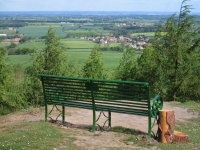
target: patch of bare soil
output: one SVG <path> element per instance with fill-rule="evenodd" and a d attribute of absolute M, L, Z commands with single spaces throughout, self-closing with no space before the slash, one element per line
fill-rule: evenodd
<path fill-rule="evenodd" d="M 118 149 L 157 149 L 155 146 L 148 148 L 142 148 L 133 144 L 132 142 L 126 142 L 123 140 L 127 138 L 127 135 L 109 131 L 97 131 L 94 133 L 90 132 L 89 129 L 92 123 L 92 111 L 90 110 L 74 108 L 66 107 L 66 118 L 65 116 L 66 124 L 63 126 L 59 126 L 67 130 L 76 130 L 78 134 L 73 135 L 77 140 L 73 143 L 81 147 L 87 149 L 94 150 L 92 149 L 106 150 L 110 148 L 110 147 L 114 147 Z M 148 130 L 148 119 L 147 117 L 131 115 L 124 114 L 112 113 L 112 127 L 118 126 L 122 126 L 122 127 L 134 129 L 146 134 Z M 9 124 L 14 124 L 20 122 L 39 121 L 44 120 L 44 108 L 39 108 L 33 109 L 24 110 L 20 112 L 8 115 L 1 117 L 1 121 L 0 128 Z M 176 107 L 172 105 L 168 102 L 164 102 L 164 110 L 175 110 L 175 119 L 179 121 L 187 121 L 187 119 L 196 118 L 200 115 L 193 111 L 186 108 Z M 141 137 L 144 135 L 140 135 L 142 136 L 134 139 L 142 141 L 151 145 L 153 139 L 150 140 L 145 137 Z M 98 122 L 99 125 L 103 125 L 106 118 L 102 115 Z M 52 111 L 52 117 L 55 118 L 58 113 L 57 111 Z M 155 133 L 157 130 L 157 125 L 152 129 Z M 57 120 L 61 120 L 60 116 Z M 98 118 L 98 112 L 97 115 Z"/>

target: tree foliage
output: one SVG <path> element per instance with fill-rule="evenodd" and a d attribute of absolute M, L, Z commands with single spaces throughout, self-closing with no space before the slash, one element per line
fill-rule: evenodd
<path fill-rule="evenodd" d="M 133 48 L 129 47 L 124 52 L 123 56 L 120 61 L 119 66 L 118 65 L 117 70 L 115 76 L 116 79 L 127 80 L 134 80 L 135 78 L 135 68 L 137 64 L 136 59 L 137 61 L 137 57 Z"/>
<path fill-rule="evenodd" d="M 153 45 L 148 45 L 145 49 L 142 54 L 137 60 L 137 64 L 135 74 L 136 77 L 134 78 L 138 81 L 144 82 L 148 82 L 151 86 L 151 91 L 154 93 L 156 93 L 162 89 L 161 86 L 162 84 L 161 79 L 162 81 L 162 76 L 160 76 L 160 72 L 162 72 L 160 65 L 161 65 L 161 60 L 159 55 L 156 50 L 151 46 Z"/>
<path fill-rule="evenodd" d="M 141 68 L 148 68 L 149 73 L 145 75 L 144 73 L 147 73 L 147 70 L 141 74 L 145 78 L 151 82 L 155 85 L 162 90 L 168 100 L 175 100 L 179 97 L 190 97 L 196 95 L 196 99 L 200 93 L 199 87 L 197 86 L 199 83 L 198 74 L 199 76 L 199 64 L 200 52 L 199 54 L 200 39 L 198 35 L 199 28 L 196 27 L 196 21 L 194 16 L 190 15 L 191 5 L 185 5 L 187 0 L 183 0 L 181 6 L 179 15 L 174 14 L 168 19 L 164 26 L 160 26 L 157 30 L 152 45 L 153 46 L 151 51 L 147 49 L 146 49 L 141 58 L 139 64 Z M 145 56 L 148 51 L 149 55 L 152 50 L 153 54 L 149 58 Z M 148 59 L 143 59 L 146 57 Z M 152 76 L 152 78 L 149 77 Z"/>
<path fill-rule="evenodd" d="M 106 78 L 107 76 L 103 60 L 101 56 L 100 49 L 98 46 L 95 46 L 92 50 L 90 55 L 88 59 L 86 61 L 83 67 L 83 77 L 92 78 Z"/>
<path fill-rule="evenodd" d="M 24 96 L 22 92 L 22 86 L 16 80 L 11 68 L 12 68 L 11 66 L 7 65 L 6 60 L 6 50 L 2 48 L 0 48 L 0 114 L 6 114 L 17 110 L 25 107 L 26 106 L 26 102 L 24 100 Z"/>
<path fill-rule="evenodd" d="M 73 68 L 68 65 L 68 56 L 66 52 L 65 51 L 65 47 L 60 43 L 60 39 L 55 35 L 55 31 L 50 27 L 46 36 L 45 43 L 45 48 L 41 51 L 37 53 L 33 56 L 33 62 L 31 66 L 26 69 L 26 76 L 24 84 L 26 91 L 27 98 L 30 103 L 34 105 L 41 105 L 43 104 L 42 93 L 42 88 L 40 79 L 38 78 L 38 74 L 42 74 L 61 75 L 70 75 L 71 71 L 71 68 Z"/>

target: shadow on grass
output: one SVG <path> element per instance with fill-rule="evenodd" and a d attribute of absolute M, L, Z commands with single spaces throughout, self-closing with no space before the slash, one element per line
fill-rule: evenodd
<path fill-rule="evenodd" d="M 96 131 L 100 131 L 104 132 L 104 131 L 108 132 L 112 131 L 111 132 L 121 133 L 133 135 L 142 135 L 147 136 L 147 133 L 143 132 L 142 131 L 129 128 L 126 128 L 121 126 L 109 127 L 105 126 L 103 127 L 99 125 L 96 126 Z M 67 128 L 75 128 L 82 129 L 90 131 L 92 131 L 92 125 L 78 124 L 73 124 L 69 122 L 65 122 L 64 124 L 60 121 L 49 121 L 49 122 L 58 124 L 63 126 Z"/>
<path fill-rule="evenodd" d="M 117 127 L 112 127 L 111 130 L 112 131 L 114 132 L 127 134 L 136 135 L 142 134 L 143 135 L 147 135 L 147 133 L 143 132 L 142 131 L 129 128 L 127 128 L 120 126 L 115 126 Z"/>

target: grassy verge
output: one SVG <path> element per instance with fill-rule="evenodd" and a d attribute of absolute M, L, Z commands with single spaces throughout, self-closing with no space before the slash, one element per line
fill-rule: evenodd
<path fill-rule="evenodd" d="M 183 122 L 176 122 L 176 130 L 183 132 L 189 135 L 189 142 L 185 143 L 181 143 L 163 144 L 158 142 L 152 138 L 148 139 L 146 134 L 136 130 L 122 127 L 120 126 L 111 128 L 111 131 L 107 131 L 103 132 L 98 131 L 94 134 L 89 132 L 82 128 L 77 128 L 67 129 L 57 125 L 58 124 L 53 124 L 41 122 L 26 122 L 11 124 L 1 125 L 0 130 L 0 150 L 24 150 L 22 149 L 29 150 L 67 150 L 80 150 L 92 148 L 97 149 L 105 148 L 109 150 L 128 149 L 156 149 L 167 150 L 172 149 L 183 150 L 187 149 L 194 150 L 198 149 L 200 146 L 200 118 L 196 118 Z M 174 102 L 173 105 L 180 107 L 193 108 L 199 112 L 199 103 L 191 101 L 183 103 Z M 121 146 L 111 145 L 107 144 L 110 142 L 117 143 L 112 141 L 116 141 Z M 1 120 L 5 120 L 6 115 L 0 118 Z M 77 140 L 79 143 L 77 147 Z M 102 145 L 95 144 L 97 143 Z"/>
<path fill-rule="evenodd" d="M 189 142 L 185 143 L 178 143 L 176 142 L 169 144 L 160 143 L 153 139 L 148 139 L 146 134 L 141 133 L 132 129 L 125 128 L 121 127 L 116 127 L 112 129 L 113 132 L 124 133 L 122 134 L 127 134 L 127 136 L 124 140 L 125 143 L 129 143 L 132 142 L 132 143 L 142 147 L 149 148 L 151 149 L 153 147 L 158 149 L 167 150 L 171 149 L 184 150 L 188 149 L 193 150 L 199 149 L 200 145 L 200 118 L 194 118 L 184 122 L 176 121 L 176 131 L 184 132 L 184 133 L 188 134 L 189 138 Z M 195 111 L 195 113 L 199 113 L 200 115 L 200 104 L 199 102 L 191 101 L 187 101 L 183 103 L 177 102 L 173 102 L 172 105 L 179 107 L 181 107 L 191 109 Z"/>
<path fill-rule="evenodd" d="M 179 102 L 173 102 L 172 104 L 175 106 L 180 107 L 184 107 L 189 109 L 189 111 L 194 111 L 200 114 L 200 101 L 186 101 L 182 102 L 181 103 Z"/>
<path fill-rule="evenodd" d="M 47 123 L 41 122 L 28 122 L 24 123 L 18 123 L 14 125 L 12 125 L 4 126 L 0 132 L 0 149 L 3 150 L 31 150 L 35 149 L 40 150 L 49 150 L 72 149 L 76 149 L 78 148 L 74 145 L 72 143 L 74 139 L 72 138 L 67 138 L 67 135 L 63 134 L 59 129 L 52 126 Z"/>

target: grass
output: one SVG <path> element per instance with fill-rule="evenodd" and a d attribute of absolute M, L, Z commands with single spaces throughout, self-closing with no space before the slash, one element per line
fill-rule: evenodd
<path fill-rule="evenodd" d="M 155 32 L 144 32 L 140 33 L 133 33 L 132 36 L 144 35 L 147 36 L 154 36 L 155 34 Z M 166 33 L 163 32 L 162 34 L 164 35 Z"/>
<path fill-rule="evenodd" d="M 31 26 L 21 27 L 17 30 L 25 36 L 36 38 L 39 38 L 46 35 L 50 26 L 50 25 L 48 26 Z M 61 37 L 65 37 L 66 35 L 66 33 L 62 31 L 62 27 L 60 26 L 56 26 L 52 28 L 55 30 L 56 30 L 56 36 Z"/>
<path fill-rule="evenodd" d="M 57 150 L 76 150 L 89 149 L 90 147 L 94 147 L 94 144 L 84 140 L 81 140 L 83 147 L 80 142 L 80 147 L 76 146 L 73 142 L 77 141 L 79 136 L 80 136 L 79 140 L 85 138 L 93 136 L 94 140 L 98 140 L 98 138 L 104 137 L 106 132 L 106 139 L 109 139 L 109 132 L 113 132 L 115 139 L 116 140 L 124 145 L 128 143 L 131 143 L 127 149 L 133 149 L 137 148 L 140 149 L 144 148 L 149 149 L 158 149 L 167 150 L 172 149 L 183 150 L 188 149 L 195 150 L 200 147 L 200 118 L 196 118 L 194 119 L 190 119 L 190 121 L 180 122 L 176 122 L 176 130 L 179 131 L 184 132 L 189 135 L 189 142 L 185 143 L 177 143 L 167 144 L 159 143 L 152 139 L 148 139 L 146 134 L 136 130 L 122 127 L 118 126 L 111 128 L 111 131 L 108 131 L 94 133 L 90 133 L 84 129 L 75 129 L 77 128 L 65 129 L 61 128 L 58 124 L 46 123 L 38 121 L 32 122 L 11 123 L 6 125 L 1 125 L 0 132 L 0 150 L 10 150 L 8 149 L 16 150 L 24 150 L 22 149 L 29 150 L 35 149 L 42 150 L 50 150 L 48 149 Z M 175 103 L 175 105 L 183 107 L 198 109 L 198 113 L 200 111 L 198 108 L 199 103 L 191 101 L 186 102 L 188 103 Z M 125 147 L 117 147 L 114 146 L 105 148 L 109 150 L 118 149 L 126 149 Z M 5 120 L 7 116 L 0 116 L 0 120 Z"/>
<path fill-rule="evenodd" d="M 75 49 L 73 48 L 78 49 L 84 49 L 93 48 L 96 44 L 94 42 L 86 40 L 75 39 L 71 40 L 66 39 L 62 39 L 61 42 L 62 43 L 68 48 Z"/>
<path fill-rule="evenodd" d="M 200 101 L 186 101 L 182 102 L 181 103 L 179 102 L 173 102 L 173 106 L 174 105 L 178 107 L 185 107 L 191 110 L 193 110 L 199 113 L 200 115 Z"/>
<path fill-rule="evenodd" d="M 122 44 L 120 43 L 110 43 L 110 47 L 114 47 L 119 46 Z"/>
<path fill-rule="evenodd" d="M 19 123 L 12 125 L 4 126 L 2 131 L 0 131 L 0 149 L 3 150 L 29 150 L 36 149 L 40 150 L 59 149 L 76 149 L 76 146 L 72 144 L 73 140 L 69 138 L 57 128 L 47 123 L 41 122 L 28 122 L 24 123 Z M 67 143 L 65 142 L 65 138 L 67 138 Z"/>
<path fill-rule="evenodd" d="M 37 41 L 34 40 L 32 41 L 26 42 L 22 44 L 18 44 L 17 47 L 18 48 L 35 48 L 39 50 L 42 50 L 45 46 L 44 41 L 40 40 L 40 41 L 35 40 Z"/>
<path fill-rule="evenodd" d="M 7 46 L 5 44 L 1 44 L 0 42 L 0 48 L 5 48 Z"/>
<path fill-rule="evenodd" d="M 191 119 L 187 121 L 184 122 L 176 121 L 175 130 L 178 131 L 188 134 L 189 138 L 189 142 L 185 143 L 179 143 L 175 142 L 170 144 L 159 143 L 155 141 L 149 140 L 145 137 L 148 135 L 145 135 L 136 131 L 135 130 L 122 127 L 121 126 L 112 128 L 112 131 L 115 132 L 127 134 L 127 136 L 124 140 L 125 144 L 127 142 L 132 142 L 137 145 L 142 147 L 146 147 L 148 148 L 153 147 L 157 147 L 157 149 L 167 150 L 171 149 L 184 150 L 188 149 L 195 150 L 199 148 L 200 146 L 200 118 L 194 118 L 196 119 Z M 173 102 L 172 105 L 174 105 L 178 107 L 182 107 L 195 110 L 198 113 L 200 113 L 200 104 L 197 100 L 197 102 L 193 101 L 187 101 L 183 103 L 177 102 Z"/>
<path fill-rule="evenodd" d="M 144 35 L 147 36 L 154 36 L 155 32 L 144 32 L 142 33 L 133 33 L 132 36 Z"/>
<path fill-rule="evenodd" d="M 176 125 L 176 130 L 179 131 L 183 132 L 189 135 L 189 142 L 185 143 L 177 143 L 167 144 L 163 144 L 159 143 L 158 146 L 159 148 L 164 150 L 171 149 L 184 150 L 189 149 L 193 150 L 191 149 L 196 149 L 200 147 L 200 125 L 199 127 L 200 122 L 200 118 L 196 118 L 198 119 L 192 119 L 188 122 L 177 122 Z"/>
<path fill-rule="evenodd" d="M 9 55 L 8 57 L 9 61 L 8 64 L 14 64 L 12 65 L 17 64 L 21 64 L 22 66 L 23 71 L 26 67 L 27 67 L 31 65 L 31 56 L 29 55 Z"/>
<path fill-rule="evenodd" d="M 122 57 L 123 53 L 117 52 L 102 52 L 102 57 L 104 61 L 105 66 L 109 69 L 116 69 L 119 64 L 119 62 Z M 89 57 L 91 50 L 84 50 L 80 51 L 76 50 L 78 51 L 70 51 L 68 52 L 69 56 L 69 60 L 72 61 L 76 61 L 77 63 L 78 64 L 82 66 L 85 62 L 88 57 Z"/>
<path fill-rule="evenodd" d="M 91 49 L 70 49 L 66 52 L 69 54 L 69 60 L 70 62 L 74 62 L 74 61 L 78 64 L 76 65 L 80 65 L 80 67 L 82 67 L 86 60 L 89 56 L 91 51 Z M 105 66 L 109 69 L 116 69 L 119 64 L 120 59 L 122 58 L 123 53 L 117 52 L 102 52 L 102 57 L 104 61 Z M 31 65 L 31 56 L 29 55 L 10 55 L 8 56 L 9 60 L 8 64 L 21 64 L 23 70 L 27 67 Z"/>
<path fill-rule="evenodd" d="M 6 34 L 10 36 L 11 35 L 15 35 L 17 33 L 13 30 L 3 29 L 0 29 L 0 34 Z"/>

